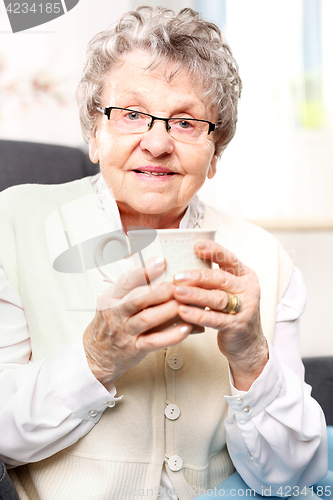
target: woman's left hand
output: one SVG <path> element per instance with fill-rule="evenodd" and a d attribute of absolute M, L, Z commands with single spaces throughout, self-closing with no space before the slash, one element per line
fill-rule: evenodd
<path fill-rule="evenodd" d="M 268 360 L 268 346 L 262 330 L 260 315 L 260 288 L 257 276 L 254 271 L 245 265 L 232 253 L 214 241 L 205 241 L 195 245 L 194 250 L 200 258 L 214 262 L 219 265 L 219 269 L 206 269 L 200 270 L 194 269 L 177 274 L 174 278 L 174 298 L 185 305 L 179 306 L 179 314 L 184 322 L 193 323 L 218 330 L 217 340 L 219 349 L 228 359 L 235 387 L 240 390 L 248 390 L 254 381 L 260 374 Z M 230 314 L 223 312 L 228 303 L 227 292 L 237 295 L 241 302 L 239 311 L 235 314 Z M 187 304 L 195 304 L 209 309 L 203 309 L 190 306 Z"/>

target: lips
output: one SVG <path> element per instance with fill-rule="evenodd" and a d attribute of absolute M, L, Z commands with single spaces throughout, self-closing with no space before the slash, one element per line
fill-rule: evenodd
<path fill-rule="evenodd" d="M 133 171 L 140 174 L 143 174 L 150 177 L 155 177 L 168 176 L 175 175 L 175 173 L 171 171 L 171 170 L 164 167 L 163 167 L 144 166 L 146 167 L 141 167 L 138 169 L 134 169 Z"/>
<path fill-rule="evenodd" d="M 174 173 L 172 172 L 168 173 L 158 172 L 152 172 L 148 171 L 134 170 L 134 172 L 141 174 L 148 175 L 146 176 L 156 177 L 167 176 L 174 175 Z"/>

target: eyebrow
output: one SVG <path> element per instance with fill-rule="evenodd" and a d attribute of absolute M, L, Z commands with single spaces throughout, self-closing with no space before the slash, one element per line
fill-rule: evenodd
<path fill-rule="evenodd" d="M 136 90 L 124 90 L 122 94 L 126 94 L 131 95 L 138 98 L 145 99 L 147 98 L 149 94 L 147 93 Z M 194 108 L 198 106 L 198 103 L 197 103 L 193 101 L 185 101 L 180 103 L 179 108 L 189 109 Z"/>

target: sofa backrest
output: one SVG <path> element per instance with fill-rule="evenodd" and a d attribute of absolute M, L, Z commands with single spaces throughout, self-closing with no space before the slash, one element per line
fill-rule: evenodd
<path fill-rule="evenodd" d="M 324 412 L 327 425 L 333 425 L 333 356 L 328 356 L 326 357 L 309 357 L 303 358 L 303 363 L 305 367 L 305 379 L 308 384 L 312 386 L 312 397 L 317 400 Z"/>
<path fill-rule="evenodd" d="M 98 165 L 92 163 L 87 154 L 78 148 L 47 144 L 28 142 L 0 140 L 0 191 L 13 185 L 29 183 L 48 184 L 57 184 L 67 182 L 88 176 L 93 175 L 99 171 Z"/>

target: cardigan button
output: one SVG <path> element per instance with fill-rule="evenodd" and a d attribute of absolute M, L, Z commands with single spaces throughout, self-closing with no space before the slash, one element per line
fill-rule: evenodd
<path fill-rule="evenodd" d="M 168 461 L 168 465 L 171 471 L 178 471 L 182 468 L 183 464 L 183 461 L 181 457 L 177 455 L 174 455 L 170 457 Z"/>
<path fill-rule="evenodd" d="M 89 416 L 93 418 L 97 416 L 98 412 L 97 410 L 92 410 L 90 411 L 89 412 Z"/>
<path fill-rule="evenodd" d="M 107 407 L 111 408 L 115 406 L 115 401 L 109 401 L 105 403 L 107 406 Z"/>
<path fill-rule="evenodd" d="M 183 358 L 178 354 L 172 354 L 172 356 L 169 356 L 168 360 L 168 364 L 172 370 L 179 370 L 183 365 Z"/>
<path fill-rule="evenodd" d="M 166 408 L 165 409 L 165 416 L 170 420 L 176 420 L 180 415 L 180 408 L 175 404 L 168 404 Z"/>
<path fill-rule="evenodd" d="M 247 406 L 245 407 L 244 407 L 242 411 L 243 411 L 244 414 L 248 415 L 250 414 L 252 410 L 251 407 Z"/>
<path fill-rule="evenodd" d="M 183 361 L 182 357 L 178 354 L 172 354 L 168 359 L 168 365 L 171 369 L 176 370 L 180 369 L 183 365 Z"/>
<path fill-rule="evenodd" d="M 239 397 L 238 396 L 235 400 L 235 401 L 237 405 L 241 405 L 243 402 L 243 398 Z"/>

